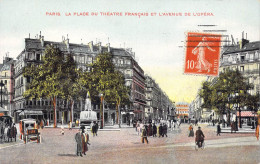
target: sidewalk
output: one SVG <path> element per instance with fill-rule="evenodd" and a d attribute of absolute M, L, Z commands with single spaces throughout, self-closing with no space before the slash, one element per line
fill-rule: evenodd
<path fill-rule="evenodd" d="M 133 126 L 129 126 L 125 124 L 122 124 L 120 129 L 118 124 L 114 124 L 116 125 L 104 125 L 106 126 L 102 129 L 99 128 L 98 131 L 120 131 L 121 128 L 133 128 Z M 63 124 L 63 127 L 66 129 L 70 128 L 69 127 L 69 125 L 67 124 Z M 44 128 L 53 128 L 53 124 L 48 125 L 50 126 L 44 126 Z M 76 127 L 72 127 L 72 129 L 77 129 L 81 128 L 78 126 L 74 126 Z M 57 124 L 57 128 L 61 128 L 61 124 Z M 86 129 L 90 129 L 90 128 L 89 126 L 85 126 Z"/>
<path fill-rule="evenodd" d="M 255 129 L 251 129 L 251 126 L 242 126 L 242 128 L 238 128 L 238 131 L 232 133 L 255 133 Z M 225 127 L 223 128 L 221 124 L 221 133 L 231 133 L 231 127 Z M 209 125 L 208 126 L 208 127 L 213 128 L 215 128 L 215 133 L 217 128 L 217 127 L 216 123 L 215 126 Z"/>
<path fill-rule="evenodd" d="M 254 136 L 250 137 L 244 137 L 230 138 L 226 138 L 210 140 L 205 139 L 205 147 L 222 147 L 235 146 L 256 145 L 260 145 L 260 142 L 256 140 L 256 137 L 252 137 Z M 195 146 L 195 144 L 194 142 L 190 142 L 188 143 L 180 143 L 173 145 L 176 146 Z"/>

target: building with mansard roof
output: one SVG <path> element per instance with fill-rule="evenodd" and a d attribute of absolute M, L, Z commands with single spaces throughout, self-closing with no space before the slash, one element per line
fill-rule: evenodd
<path fill-rule="evenodd" d="M 87 44 L 78 44 L 70 43 L 68 38 L 63 37 L 61 42 L 47 41 L 44 40 L 44 36 L 39 35 L 39 37 L 35 39 L 29 38 L 25 38 L 25 49 L 18 55 L 17 60 L 14 66 L 15 90 L 14 100 L 15 116 L 16 121 L 24 117 L 31 117 L 40 119 L 44 118 L 45 119 L 53 120 L 53 116 L 52 103 L 48 99 L 34 100 L 26 100 L 23 95 L 29 82 L 30 81 L 22 76 L 22 69 L 27 66 L 28 63 L 41 63 L 43 53 L 47 45 L 53 45 L 57 47 L 66 54 L 67 53 L 73 54 L 73 57 L 77 64 L 77 67 L 85 70 L 89 69 L 86 65 L 94 62 L 96 56 L 100 53 L 104 52 L 108 52 L 112 53 L 114 66 L 125 75 L 125 85 L 131 88 L 131 92 L 130 99 L 133 105 L 121 107 L 121 121 L 126 122 L 135 118 L 140 119 L 144 118 L 144 109 L 146 104 L 144 91 L 145 89 L 145 79 L 144 72 L 135 59 L 135 53 L 130 49 L 118 48 L 110 47 L 110 43 L 106 44 L 106 46 L 102 46 L 100 42 L 94 45 L 92 41 Z M 68 123 L 70 113 L 67 109 L 69 104 L 63 100 L 58 100 L 57 105 L 57 121 L 59 122 L 63 121 Z M 106 105 L 104 118 L 106 123 L 111 123 L 112 120 L 115 121 L 116 113 L 115 109 L 109 109 Z M 84 107 L 84 102 L 78 102 L 74 104 L 73 120 L 79 119 L 79 113 Z M 97 111 L 98 117 L 100 111 L 97 104 L 93 105 L 93 109 Z"/>

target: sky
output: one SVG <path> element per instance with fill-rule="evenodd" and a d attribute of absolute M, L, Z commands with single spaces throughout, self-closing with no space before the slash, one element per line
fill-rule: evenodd
<path fill-rule="evenodd" d="M 41 1 L 29 0 L 0 0 L 0 61 L 2 61 L 7 52 L 10 57 L 17 57 L 24 48 L 24 38 L 30 37 L 33 38 L 40 33 L 44 36 L 45 40 L 58 42 L 62 40 L 62 36 L 68 36 L 71 43 L 81 43 L 86 44 L 91 41 L 100 41 L 104 46 L 109 41 L 112 47 L 132 48 L 136 55 L 136 59 L 145 72 L 145 74 L 152 76 L 164 92 L 168 95 L 170 99 L 176 102 L 182 101 L 191 102 L 195 97 L 202 81 L 206 79 L 206 76 L 187 75 L 183 73 L 184 68 L 185 48 L 179 46 L 184 46 L 187 32 L 200 32 L 203 30 L 227 30 L 220 34 L 233 35 L 234 39 L 241 39 L 243 30 L 247 34 L 247 38 L 251 41 L 260 41 L 260 0 L 150 0 L 128 0 L 124 1 L 120 0 L 58 0 L 54 1 L 50 0 Z M 101 12 L 121 12 L 123 16 L 101 16 Z M 126 16 L 125 12 L 134 13 L 148 13 L 148 16 Z M 182 13 L 182 16 L 159 16 L 164 13 Z M 89 12 L 89 16 L 72 16 L 74 13 Z M 207 12 L 214 16 L 194 16 L 193 14 L 203 13 Z M 61 16 L 49 16 L 51 12 L 59 13 Z M 199 25 L 206 25 L 217 25 L 212 27 L 200 26 Z M 190 13 L 192 16 L 185 16 L 185 13 Z M 69 13 L 73 14 L 70 17 L 65 15 Z M 99 13 L 93 17 L 91 13 Z M 154 17 L 151 13 L 157 13 Z"/>

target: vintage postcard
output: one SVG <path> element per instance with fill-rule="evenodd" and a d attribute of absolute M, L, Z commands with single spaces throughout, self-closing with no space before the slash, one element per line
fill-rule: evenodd
<path fill-rule="evenodd" d="M 260 111 L 260 0 L 254 0 L 109 0 L 55 0 L 36 1 L 32 0 L 0 0 L 0 164 L 28 164 L 77 163 L 146 164 L 232 164 L 237 163 L 260 164 L 260 143 L 259 139 Z"/>

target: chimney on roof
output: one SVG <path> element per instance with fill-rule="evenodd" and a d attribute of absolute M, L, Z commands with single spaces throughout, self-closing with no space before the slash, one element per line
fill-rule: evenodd
<path fill-rule="evenodd" d="M 102 48 L 101 44 L 103 43 L 99 42 L 98 45 L 100 53 L 102 52 Z"/>
<path fill-rule="evenodd" d="M 29 40 L 30 38 L 30 32 L 29 34 Z"/>
<path fill-rule="evenodd" d="M 247 40 L 247 32 L 246 35 L 246 39 L 244 39 L 244 30 L 242 33 L 242 39 L 243 40 L 239 41 L 240 47 L 241 50 L 248 42 L 249 44 L 249 40 Z"/>
<path fill-rule="evenodd" d="M 67 39 L 65 41 L 66 47 L 67 45 L 67 49 L 69 52 L 69 42 L 68 33 L 67 35 Z"/>
<path fill-rule="evenodd" d="M 40 40 L 41 42 L 41 46 L 44 47 L 44 36 L 41 36 Z"/>
<path fill-rule="evenodd" d="M 110 47 L 110 43 L 107 43 L 106 45 L 108 49 L 108 53 L 109 52 L 111 51 Z"/>
<path fill-rule="evenodd" d="M 92 41 L 88 43 L 89 47 L 91 52 L 93 52 L 93 41 Z"/>

